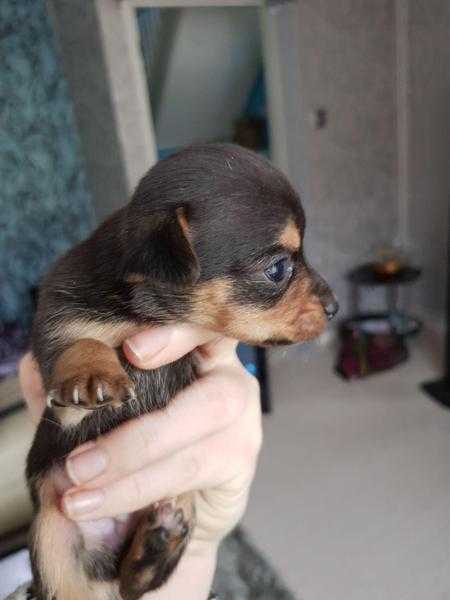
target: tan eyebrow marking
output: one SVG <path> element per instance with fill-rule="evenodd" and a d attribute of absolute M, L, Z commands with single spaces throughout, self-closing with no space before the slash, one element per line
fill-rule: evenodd
<path fill-rule="evenodd" d="M 301 240 L 299 231 L 297 226 L 291 218 L 283 230 L 279 238 L 279 243 L 288 249 L 294 251 L 299 249 Z"/>
<path fill-rule="evenodd" d="M 142 283 L 146 281 L 146 279 L 144 275 L 139 273 L 131 273 L 125 277 L 125 281 L 128 283 L 133 284 L 137 284 Z"/>

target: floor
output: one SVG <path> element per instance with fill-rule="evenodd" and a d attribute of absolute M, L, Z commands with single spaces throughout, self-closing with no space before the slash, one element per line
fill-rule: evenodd
<path fill-rule="evenodd" d="M 332 373 L 333 357 L 330 350 L 316 348 L 304 350 L 295 348 L 272 357 L 271 363 L 274 414 L 265 419 L 265 440 L 250 505 L 244 524 L 253 541 L 264 551 L 300 600 L 450 600 L 450 413 L 425 397 L 416 384 L 438 374 L 438 360 L 424 340 L 412 343 L 412 357 L 408 363 L 388 373 L 352 383 L 343 382 Z"/>

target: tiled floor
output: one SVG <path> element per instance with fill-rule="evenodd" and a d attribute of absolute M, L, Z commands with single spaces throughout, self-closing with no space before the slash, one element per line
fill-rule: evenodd
<path fill-rule="evenodd" d="M 328 350 L 316 350 L 311 353 L 295 348 L 272 359 L 272 387 L 275 404 L 274 414 L 265 420 L 265 441 L 245 525 L 252 538 L 269 557 L 300 600 L 450 600 L 450 413 L 426 398 L 418 388 L 418 383 L 437 374 L 437 365 L 425 343 L 415 341 L 410 362 L 388 373 L 350 384 L 338 379 L 332 372 L 333 357 Z"/>

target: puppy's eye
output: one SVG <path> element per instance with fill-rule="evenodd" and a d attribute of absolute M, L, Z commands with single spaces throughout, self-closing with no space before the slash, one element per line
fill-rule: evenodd
<path fill-rule="evenodd" d="M 272 282 L 277 283 L 281 283 L 287 281 L 291 277 L 293 270 L 293 266 L 288 258 L 284 257 L 273 262 L 264 272 L 266 277 Z"/>

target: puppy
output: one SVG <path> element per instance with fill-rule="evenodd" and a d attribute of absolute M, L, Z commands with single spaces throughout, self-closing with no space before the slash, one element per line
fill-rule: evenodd
<path fill-rule="evenodd" d="M 41 371 L 49 401 L 28 457 L 27 476 L 35 510 L 31 536 L 31 554 L 36 596 L 40 600 L 138 600 L 146 591 L 155 590 L 167 580 L 180 559 L 195 523 L 192 497 L 170 499 L 121 520 L 120 535 L 103 537 L 101 532 L 87 531 L 66 518 L 59 509 L 65 457 L 79 444 L 96 438 L 127 420 L 167 406 L 176 393 L 196 379 L 196 365 L 192 354 L 158 370 L 142 371 L 128 363 L 120 350 L 123 339 L 147 327 L 182 322 L 199 325 L 251 344 L 267 346 L 307 341 L 318 335 L 338 309 L 330 288 L 306 263 L 302 247 L 306 222 L 299 198 L 284 176 L 266 160 L 238 146 L 214 144 L 190 147 L 157 164 L 141 180 L 129 204 L 109 218 L 86 240 L 75 247 L 58 261 L 42 283 L 32 337 L 32 349 Z"/>

